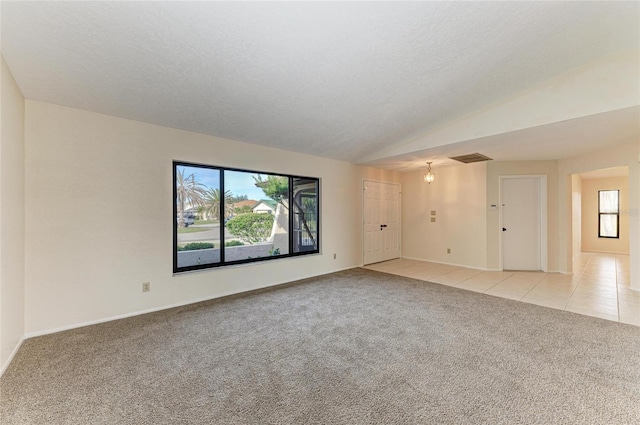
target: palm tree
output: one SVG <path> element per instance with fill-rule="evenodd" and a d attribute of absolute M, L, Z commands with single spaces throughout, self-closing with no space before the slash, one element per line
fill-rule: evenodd
<path fill-rule="evenodd" d="M 222 202 L 221 192 L 219 188 L 207 190 L 204 195 L 202 205 L 200 210 L 204 215 L 208 217 L 221 219 L 221 206 Z M 224 217 L 227 217 L 233 213 L 233 196 L 231 191 L 224 191 Z"/>
<path fill-rule="evenodd" d="M 206 191 L 206 186 L 196 180 L 194 174 L 191 174 L 185 177 L 185 169 L 178 169 L 176 176 L 176 198 L 178 214 L 178 227 L 185 227 L 184 213 L 186 204 L 192 207 L 202 205 L 204 196 Z"/>

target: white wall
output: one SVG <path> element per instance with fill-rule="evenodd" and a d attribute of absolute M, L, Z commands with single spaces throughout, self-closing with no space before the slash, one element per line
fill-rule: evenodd
<path fill-rule="evenodd" d="M 428 184 L 423 181 L 424 171 L 402 174 L 402 257 L 411 258 L 478 268 L 485 268 L 487 259 L 486 254 L 486 163 L 478 163 L 444 167 L 433 170 L 436 175 L 434 183 Z M 430 210 L 436 210 L 436 222 L 431 222 Z M 451 248 L 451 253 L 447 255 L 447 248 Z"/>
<path fill-rule="evenodd" d="M 558 184 L 557 161 L 488 161 L 490 162 L 443 167 L 436 170 L 436 181 L 430 185 L 423 183 L 422 172 L 402 174 L 403 225 L 402 256 L 406 257 L 490 270 L 500 270 L 500 247 L 499 208 L 490 208 L 490 205 L 498 205 L 500 188 L 499 177 L 507 175 L 547 175 L 547 267 L 549 271 L 558 271 L 558 211 L 557 192 Z M 430 210 L 436 210 L 436 223 L 430 222 Z M 451 254 L 447 254 L 447 247 L 452 249 Z"/>
<path fill-rule="evenodd" d="M 550 272 L 558 271 L 558 213 L 557 190 L 558 186 L 557 161 L 489 161 L 487 165 L 487 177 L 486 181 L 487 205 L 497 205 L 498 208 L 490 210 L 487 216 L 487 268 L 495 270 L 500 268 L 500 228 L 499 205 L 500 186 L 499 177 L 507 175 L 547 175 L 547 267 Z"/>
<path fill-rule="evenodd" d="M 559 257 L 561 271 L 571 271 L 571 259 L 573 255 L 573 248 L 571 230 L 571 175 L 584 172 L 620 166 L 629 166 L 629 172 L 629 246 L 631 283 L 630 288 L 640 291 L 640 165 L 639 161 L 640 145 L 637 140 L 632 140 L 627 144 L 615 146 L 605 150 L 558 161 L 558 167 L 559 171 L 558 208 L 561 224 L 559 228 Z"/>
<path fill-rule="evenodd" d="M 582 224 L 581 228 L 582 240 L 582 250 L 589 252 L 603 252 L 623 254 L 629 254 L 629 206 L 628 177 L 618 177 L 587 179 L 582 179 Z M 598 191 L 602 190 L 619 190 L 620 213 L 619 220 L 619 238 L 602 238 L 598 237 L 599 216 L 598 213 Z M 576 252 L 574 247 L 574 257 Z"/>
<path fill-rule="evenodd" d="M 573 174 L 625 165 L 629 167 L 628 192 L 629 251 L 631 259 L 631 289 L 640 290 L 640 166 L 638 162 L 640 147 L 634 142 L 582 156 L 558 161 L 491 161 L 486 163 L 486 170 L 473 176 L 460 174 L 465 166 L 445 167 L 436 170 L 436 182 L 430 185 L 425 184 L 421 178 L 422 172 L 403 174 L 403 238 L 402 253 L 403 257 L 458 264 L 462 266 L 492 269 L 498 269 L 500 262 L 499 237 L 499 211 L 488 207 L 493 204 L 498 204 L 499 192 L 499 175 L 547 175 L 547 265 L 549 271 L 571 272 L 571 260 L 581 245 L 581 201 L 572 199 L 581 191 L 580 177 Z M 476 220 L 486 218 L 484 233 L 478 233 Z M 430 223 L 428 214 L 431 209 L 437 210 L 437 223 Z M 456 248 L 463 240 L 466 244 L 463 252 Z M 479 194 L 486 194 L 486 200 L 482 201 L 475 198 Z M 452 254 L 446 255 L 446 247 L 453 248 Z M 486 189 L 480 187 L 484 182 Z"/>
<path fill-rule="evenodd" d="M 24 145 L 24 99 L 3 57 L 1 57 L 0 82 L 1 111 L 0 126 L 0 374 L 2 373 L 19 347 L 24 335 L 24 302 L 25 280 L 24 276 L 25 256 L 24 232 L 25 228 L 24 214 L 25 208 L 24 176 L 25 168 Z"/>
<path fill-rule="evenodd" d="M 274 149 L 28 100 L 26 106 L 26 332 L 30 336 L 113 318 L 277 284 L 352 267 L 362 264 L 361 183 L 363 178 L 399 182 L 399 175 L 383 170 L 360 167 L 348 163 Z M 173 159 L 216 165 L 321 177 L 321 254 L 176 275 L 172 276 L 172 163 Z M 142 294 L 141 283 L 151 282 L 152 292 Z"/>
<path fill-rule="evenodd" d="M 572 187 L 572 202 L 571 206 L 572 212 L 572 244 L 573 258 L 582 251 L 582 178 L 578 175 L 575 174 L 571 176 Z"/>
<path fill-rule="evenodd" d="M 630 287 L 640 292 L 640 139 L 635 142 L 637 159 L 637 163 L 629 168 L 629 206 L 630 224 L 629 228 L 630 236 L 629 246 L 630 256 L 630 268 L 631 282 Z M 634 163 L 636 158 L 630 158 Z"/>

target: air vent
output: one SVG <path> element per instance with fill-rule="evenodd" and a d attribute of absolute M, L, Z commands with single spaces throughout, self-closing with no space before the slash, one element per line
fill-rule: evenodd
<path fill-rule="evenodd" d="M 487 161 L 492 160 L 492 158 L 490 158 L 481 154 L 477 153 L 473 153 L 473 154 L 464 155 L 448 158 L 464 163 L 471 163 Z"/>

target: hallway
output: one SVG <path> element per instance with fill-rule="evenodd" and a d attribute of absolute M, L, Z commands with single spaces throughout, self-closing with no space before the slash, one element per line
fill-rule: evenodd
<path fill-rule="evenodd" d="M 369 269 L 474 291 L 486 294 L 614 321 L 640 326 L 640 292 L 630 289 L 629 255 L 623 255 L 592 253 L 581 253 L 574 258 L 574 275 L 538 272 L 484 271 L 417 260 L 399 259 L 364 266 Z"/>

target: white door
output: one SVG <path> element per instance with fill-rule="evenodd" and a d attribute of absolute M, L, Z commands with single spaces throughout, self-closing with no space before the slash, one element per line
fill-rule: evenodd
<path fill-rule="evenodd" d="M 364 264 L 368 264 L 382 261 L 381 227 L 380 212 L 380 183 L 375 182 L 365 181 L 363 189 L 364 197 L 363 205 L 364 237 L 363 245 L 364 249 Z"/>
<path fill-rule="evenodd" d="M 400 252 L 400 195 L 399 185 L 395 184 L 368 181 L 364 181 L 363 190 L 363 231 L 364 265 L 400 257 Z"/>
<path fill-rule="evenodd" d="M 541 179 L 536 177 L 525 177 L 521 178 L 501 178 L 502 222 L 502 246 L 503 270 L 526 270 L 537 271 L 541 269 Z"/>
<path fill-rule="evenodd" d="M 382 261 L 398 258 L 400 255 L 400 232 L 399 213 L 400 207 L 399 203 L 400 194 L 399 185 L 393 184 L 382 184 L 382 189 L 381 193 L 382 197 L 381 205 L 382 245 Z"/>

